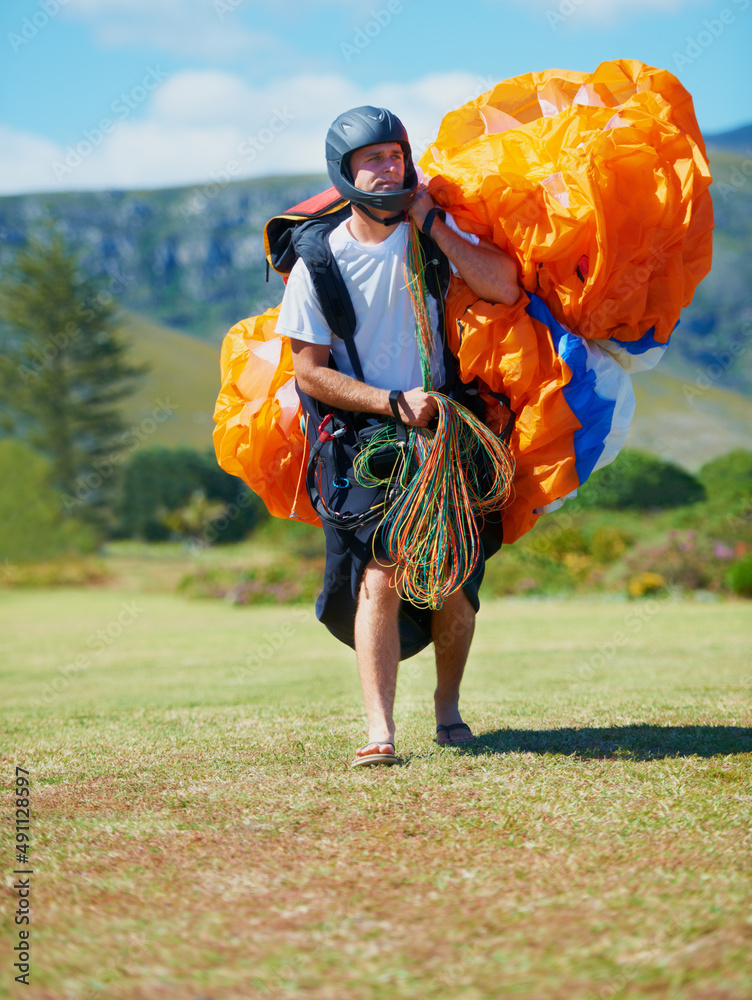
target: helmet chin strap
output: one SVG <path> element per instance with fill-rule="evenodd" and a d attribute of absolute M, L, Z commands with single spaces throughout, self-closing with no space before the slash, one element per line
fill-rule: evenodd
<path fill-rule="evenodd" d="M 361 211 L 374 221 L 380 223 L 385 226 L 391 226 L 408 219 L 408 215 L 406 211 L 402 211 L 396 215 L 383 219 L 376 217 L 365 205 L 354 203 L 360 211 Z"/>

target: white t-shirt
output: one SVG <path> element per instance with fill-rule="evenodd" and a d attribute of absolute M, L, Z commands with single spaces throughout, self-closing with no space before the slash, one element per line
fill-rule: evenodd
<path fill-rule="evenodd" d="M 415 318 L 411 300 L 405 282 L 403 267 L 409 223 L 401 223 L 382 243 L 364 245 L 353 239 L 346 220 L 329 234 L 330 247 L 350 293 L 356 317 L 355 344 L 366 382 L 379 388 L 409 390 L 423 385 L 415 328 Z M 277 333 L 309 343 L 330 345 L 337 368 L 343 373 L 354 376 L 344 341 L 331 333 L 320 306 L 308 269 L 302 260 L 298 260 L 290 273 L 277 325 Z M 437 332 L 433 371 L 434 385 L 438 388 L 445 380 L 441 341 Z M 433 297 L 428 296 L 429 306 L 434 331 L 439 329 L 437 305 Z M 478 243 L 477 237 L 461 232 L 447 215 L 447 223 L 468 241 Z"/>

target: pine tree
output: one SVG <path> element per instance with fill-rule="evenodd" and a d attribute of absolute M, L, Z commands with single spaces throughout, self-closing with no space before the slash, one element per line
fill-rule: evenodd
<path fill-rule="evenodd" d="M 146 371 L 127 362 L 127 347 L 117 336 L 117 308 L 103 280 L 84 276 L 77 258 L 58 231 L 50 227 L 43 236 L 30 239 L 26 247 L 18 252 L 0 281 L 0 387 L 2 391 L 2 433 L 22 438 L 51 459 L 53 484 L 66 495 L 76 516 L 103 523 L 124 444 L 124 424 L 117 404 L 136 390 L 137 379 Z"/>

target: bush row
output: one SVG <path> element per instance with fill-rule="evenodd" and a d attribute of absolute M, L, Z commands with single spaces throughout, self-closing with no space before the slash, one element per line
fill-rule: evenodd
<path fill-rule="evenodd" d="M 79 502 L 72 509 L 65 496 L 52 488 L 50 462 L 23 441 L 0 439 L 0 566 L 53 559 L 66 553 L 83 553 L 95 550 L 104 537 L 159 541 L 171 538 L 189 539 L 205 544 L 237 541 L 247 536 L 268 515 L 263 504 L 239 479 L 222 471 L 211 452 L 201 453 L 189 448 L 152 447 L 136 452 L 128 464 L 112 473 L 118 477 L 111 507 L 102 527 L 88 522 Z"/>
<path fill-rule="evenodd" d="M 745 596 L 752 590 L 752 452 L 735 451 L 706 464 L 696 477 L 665 461 L 626 449 L 612 465 L 594 474 L 575 500 L 553 515 L 542 517 L 532 532 L 488 564 L 484 589 L 494 594 L 559 592 L 590 587 L 625 587 L 635 595 L 665 586 L 719 590 L 725 587 Z M 213 455 L 186 448 L 151 447 L 137 452 L 119 473 L 108 536 L 156 541 L 175 538 L 210 544 L 240 540 L 266 522 L 264 533 L 281 558 L 278 578 L 258 570 L 241 581 L 202 576 L 187 583 L 187 589 L 196 594 L 234 595 L 238 602 L 305 600 L 316 586 L 308 569 L 322 554 L 320 530 L 267 518 L 265 507 L 240 480 L 220 470 Z M 44 459 L 22 442 L 5 440 L 0 441 L 0 567 L 59 557 L 62 553 L 92 551 L 98 545 L 91 528 L 64 513 L 64 504 L 49 484 L 49 469 Z"/>

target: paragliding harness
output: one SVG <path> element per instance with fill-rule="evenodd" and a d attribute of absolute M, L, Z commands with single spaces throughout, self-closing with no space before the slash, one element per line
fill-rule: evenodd
<path fill-rule="evenodd" d="M 306 478 L 308 493 L 315 511 L 324 522 L 341 529 L 353 531 L 378 521 L 397 496 L 397 474 L 391 475 L 392 485 L 386 490 L 353 488 L 350 470 L 355 457 L 387 419 L 375 415 L 359 414 L 323 406 L 298 387 L 298 393 L 308 418 L 310 449 Z M 329 245 L 328 234 L 352 214 L 350 204 L 332 188 L 267 222 L 265 230 L 266 263 L 284 276 L 288 275 L 297 259 L 302 258 L 307 267 L 324 316 L 333 334 L 343 340 L 353 372 L 358 380 L 366 382 L 355 342 L 356 318 L 350 294 Z M 396 426 L 396 443 L 384 446 L 369 462 L 371 472 L 386 479 L 405 461 L 407 429 L 401 421 L 389 418 Z M 449 281 L 449 262 L 429 238 L 420 234 L 428 262 L 426 277 L 431 294 L 442 303 Z M 330 365 L 336 367 L 331 354 Z"/>
<path fill-rule="evenodd" d="M 357 455 L 387 418 L 324 407 L 298 387 L 297 391 L 308 419 L 310 452 L 307 469 L 306 483 L 311 503 L 323 522 L 337 528 L 352 531 L 380 520 L 398 494 L 398 471 L 406 459 L 407 429 L 395 413 L 396 443 L 383 446 L 369 461 L 370 470 L 379 478 L 391 481 L 387 489 L 353 487 L 348 474 Z M 333 334 L 343 340 L 355 376 L 364 383 L 365 379 L 355 343 L 356 317 L 349 292 L 329 245 L 328 234 L 351 215 L 351 205 L 333 187 L 268 221 L 264 233 L 268 280 L 270 266 L 286 278 L 299 257 L 306 264 L 324 316 Z M 430 238 L 421 232 L 419 237 L 427 263 L 425 278 L 429 292 L 437 302 L 443 327 L 443 305 L 450 278 L 449 261 Z M 446 383 L 442 388 L 476 412 L 484 407 L 475 393 L 458 380 L 456 364 L 442 331 Z M 330 354 L 330 366 L 336 366 Z"/>

